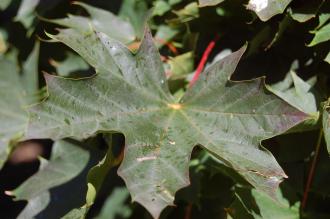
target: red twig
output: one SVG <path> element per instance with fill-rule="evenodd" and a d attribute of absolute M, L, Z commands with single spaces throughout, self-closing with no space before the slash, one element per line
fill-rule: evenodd
<path fill-rule="evenodd" d="M 164 40 L 160 38 L 155 38 L 155 40 L 162 44 L 166 45 L 169 49 L 172 53 L 173 52 L 176 56 L 178 53 L 178 52 L 175 46 L 170 42 Z"/>
<path fill-rule="evenodd" d="M 193 78 L 190 82 L 189 86 L 192 86 L 196 81 L 199 77 L 200 74 L 204 68 L 205 65 L 208 58 L 208 57 L 213 49 L 215 45 L 219 38 L 219 35 L 216 35 L 216 36 L 208 45 L 204 52 L 196 70 L 194 76 L 193 74 Z"/>
<path fill-rule="evenodd" d="M 185 214 L 184 219 L 191 219 L 192 207 L 194 206 L 190 203 L 189 203 L 186 208 L 185 210 Z"/>
<path fill-rule="evenodd" d="M 302 201 L 301 207 L 302 211 L 306 206 L 306 205 L 308 198 L 309 191 L 311 186 L 312 182 L 315 172 L 316 165 L 318 160 L 321 143 L 323 135 L 323 131 L 321 128 L 320 133 L 317 141 L 317 145 L 316 145 L 314 157 L 312 162 L 311 167 L 309 171 L 308 177 L 304 193 Z"/>

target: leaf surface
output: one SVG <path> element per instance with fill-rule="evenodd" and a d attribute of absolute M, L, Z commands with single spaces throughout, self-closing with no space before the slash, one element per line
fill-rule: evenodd
<path fill-rule="evenodd" d="M 0 90 L 0 122 L 0 169 L 4 163 L 7 159 L 8 154 L 10 153 L 11 149 L 16 143 L 23 135 L 26 128 L 28 117 L 27 112 L 23 108 L 25 101 L 23 95 L 24 90 L 20 83 L 20 79 L 18 73 L 18 69 L 15 64 L 9 61 L 0 58 L 1 73 Z"/>
<path fill-rule="evenodd" d="M 283 13 L 285 9 L 292 0 L 250 0 L 247 6 L 248 9 L 253 10 L 262 21 L 266 21 L 268 20 L 275 15 Z"/>
<path fill-rule="evenodd" d="M 28 120 L 28 115 L 25 109 L 25 107 L 35 101 L 36 94 L 38 86 L 38 71 L 39 45 L 37 42 L 34 49 L 27 59 L 25 63 L 23 63 L 22 73 L 20 76 L 20 71 L 14 62 L 12 62 L 4 58 L 0 58 L 0 73 L 1 77 L 0 88 L 0 131 L 0 170 L 13 148 L 19 140 L 21 140 L 25 133 Z"/>
<path fill-rule="evenodd" d="M 224 1 L 225 0 L 199 0 L 199 6 L 202 7 L 209 6 L 213 6 L 218 4 Z"/>
<path fill-rule="evenodd" d="M 35 17 L 35 10 L 40 0 L 24 0 L 22 1 L 17 14 L 15 18 L 15 20 L 21 22 L 25 28 L 27 28 L 31 27 L 32 24 Z"/>
<path fill-rule="evenodd" d="M 285 174 L 273 156 L 260 145 L 261 140 L 282 133 L 306 119 L 306 114 L 294 108 L 267 90 L 264 85 L 264 78 L 259 78 L 251 81 L 235 82 L 229 80 L 245 50 L 244 47 L 212 65 L 186 93 L 180 102 L 176 102 L 169 91 L 160 56 L 153 42 L 150 32 L 146 31 L 143 42 L 135 56 L 125 46 L 102 33 L 97 32 L 84 38 L 71 29 L 63 30 L 53 38 L 63 42 L 74 49 L 90 64 L 95 67 L 98 74 L 93 77 L 81 80 L 66 79 L 45 74 L 48 87 L 49 97 L 40 104 L 29 109 L 31 116 L 28 134 L 30 138 L 47 138 L 58 139 L 66 137 L 85 138 L 102 131 L 122 132 L 125 136 L 126 142 L 123 161 L 117 173 L 124 179 L 133 199 L 147 208 L 156 219 L 165 207 L 173 204 L 176 191 L 189 184 L 189 160 L 194 146 L 201 145 L 239 173 L 255 187 L 272 196 Z"/>
<path fill-rule="evenodd" d="M 56 19 L 48 20 L 47 21 L 51 22 L 67 27 L 73 28 L 77 30 L 83 34 L 87 35 L 94 30 L 102 32 L 113 38 L 118 40 L 124 43 L 128 43 L 134 40 L 136 36 L 134 29 L 131 23 L 115 15 L 108 11 L 98 8 L 89 5 L 81 2 L 76 2 L 74 3 L 82 7 L 89 13 L 90 17 L 78 16 L 69 14 L 67 18 Z"/>
<path fill-rule="evenodd" d="M 301 79 L 294 71 L 290 71 L 287 75 L 284 81 L 278 83 L 270 86 L 270 90 L 293 106 L 302 111 L 308 114 L 313 115 L 317 114 L 318 111 L 317 106 L 318 106 L 315 94 L 313 92 L 313 88 L 316 82 L 316 78 L 311 78 L 309 83 Z"/>

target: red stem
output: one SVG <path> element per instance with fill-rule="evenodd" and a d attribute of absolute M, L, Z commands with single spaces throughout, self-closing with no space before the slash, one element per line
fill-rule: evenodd
<path fill-rule="evenodd" d="M 216 42 L 218 41 L 219 37 L 217 34 L 216 36 L 208 45 L 204 52 L 196 70 L 192 80 L 191 80 L 189 85 L 190 87 L 196 82 L 199 77 L 200 74 L 204 68 L 204 67 L 209 56 L 215 46 Z"/>
<path fill-rule="evenodd" d="M 323 131 L 321 128 L 320 133 L 317 142 L 316 146 L 315 151 L 314 157 L 312 162 L 307 181 L 304 193 L 302 201 L 301 207 L 302 211 L 306 206 L 308 198 L 309 191 L 313 180 L 313 178 L 315 174 L 316 165 L 318 160 L 321 143 L 323 135 Z"/>

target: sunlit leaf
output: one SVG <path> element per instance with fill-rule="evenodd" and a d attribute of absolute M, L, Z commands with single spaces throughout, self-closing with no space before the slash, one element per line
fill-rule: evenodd
<path fill-rule="evenodd" d="M 248 9 L 253 10 L 262 21 L 266 21 L 268 20 L 275 15 L 283 13 L 285 9 L 292 0 L 250 0 L 247 6 Z"/>

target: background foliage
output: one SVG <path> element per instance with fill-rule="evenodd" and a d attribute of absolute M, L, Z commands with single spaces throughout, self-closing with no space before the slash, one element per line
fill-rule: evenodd
<path fill-rule="evenodd" d="M 46 113 L 35 106 L 50 94 L 50 102 L 58 106 L 69 99 L 59 98 L 64 91 L 80 93 L 84 97 L 89 95 L 84 90 L 56 79 L 50 84 L 51 75 L 73 78 L 89 77 L 97 72 L 109 83 L 113 81 L 101 74 L 111 68 L 111 58 L 107 59 L 105 54 L 89 36 L 102 31 L 115 46 L 125 44 L 131 52 L 136 53 L 144 36 L 145 23 L 148 23 L 161 56 L 158 63 L 158 55 L 147 50 L 140 52 L 142 56 L 153 60 L 164 67 L 169 89 L 175 99 L 181 99 L 196 71 L 202 67 L 201 60 L 207 58 L 205 69 L 218 65 L 225 69 L 231 69 L 239 59 L 235 55 L 227 56 L 240 48 L 247 42 L 248 46 L 231 79 L 235 81 L 248 80 L 266 75 L 266 88 L 273 93 L 277 103 L 265 109 L 263 113 L 274 112 L 285 116 L 286 109 L 303 112 L 307 119 L 301 124 L 282 134 L 285 127 L 289 128 L 295 124 L 288 118 L 272 122 L 278 128 L 270 128 L 268 135 L 258 136 L 251 125 L 245 143 L 267 138 L 262 143 L 274 156 L 288 178 L 283 181 L 272 197 L 262 191 L 262 181 L 250 182 L 253 171 L 244 175 L 236 166 L 229 166 L 217 150 L 195 146 L 188 164 L 191 184 L 175 193 L 175 207 L 166 207 L 160 218 L 329 218 L 330 182 L 329 156 L 330 146 L 329 112 L 330 16 L 330 4 L 325 0 L 308 1 L 304 0 L 198 0 L 100 0 L 76 2 L 61 0 L 1 0 L 0 5 L 0 116 L 0 183 L 1 193 L 0 200 L 1 218 L 151 218 L 152 205 L 131 202 L 130 193 L 126 188 L 124 181 L 117 175 L 117 169 L 123 158 L 124 136 L 118 133 L 99 132 L 92 136 L 91 127 L 72 127 L 75 118 L 64 118 L 60 121 L 68 126 L 57 131 L 47 132 L 53 123 L 37 123 L 47 116 L 61 118 L 61 114 L 53 108 Z M 286 176 L 279 172 L 263 175 L 271 189 L 275 188 L 281 179 L 276 176 Z M 131 126 L 141 125 L 138 130 L 132 128 L 137 136 L 142 136 L 154 127 L 148 123 L 142 126 L 140 117 Z M 190 133 L 190 137 L 174 132 L 178 142 L 183 141 L 195 142 L 199 137 L 197 133 Z M 214 88 L 199 102 L 205 104 L 224 90 Z M 232 101 L 239 100 L 244 93 L 244 81 L 240 88 L 232 89 Z M 79 116 L 87 116 L 87 111 L 79 111 L 73 102 L 64 109 Z M 51 89 L 65 85 L 63 90 L 51 97 Z M 146 84 L 149 94 L 155 95 L 157 91 L 152 84 Z M 237 110 L 247 109 L 251 102 L 247 101 L 240 105 Z M 122 92 L 124 101 L 137 92 L 128 93 Z M 141 103 L 148 109 L 153 103 L 141 99 Z M 205 53 L 212 43 L 214 47 L 208 58 Z M 205 121 L 196 114 L 197 124 L 203 125 Z M 269 169 L 279 171 L 276 160 Z M 130 127 L 128 123 L 122 126 L 128 134 Z M 161 190 L 162 197 L 168 196 L 167 190 Z M 161 121 L 157 118 L 144 118 L 148 121 Z M 197 81 L 195 93 L 203 82 Z M 220 77 L 216 70 L 208 74 Z M 237 162 L 244 164 L 243 155 Z M 207 73 L 203 72 L 200 77 L 205 79 Z M 88 51 L 94 51 L 93 56 L 88 56 Z M 174 123 L 173 127 L 178 130 L 179 125 Z M 87 45 L 85 52 L 80 45 Z M 150 185 L 155 184 L 156 180 L 150 180 Z M 45 78 L 49 81 L 47 90 Z M 134 178 L 134 172 L 127 177 Z M 232 75 L 229 71 L 221 74 Z M 265 119 L 258 124 L 266 124 Z M 62 134 L 70 132 L 78 135 Z M 179 153 L 171 153 L 174 158 Z M 178 180 L 168 174 L 173 181 Z M 261 159 L 258 153 L 255 160 Z M 206 123 L 205 127 L 213 127 Z"/>

